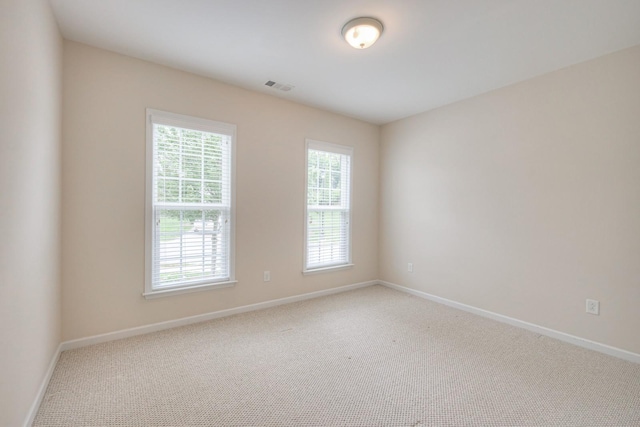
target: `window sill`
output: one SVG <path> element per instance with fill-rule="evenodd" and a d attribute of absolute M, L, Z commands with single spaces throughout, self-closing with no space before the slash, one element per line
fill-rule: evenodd
<path fill-rule="evenodd" d="M 211 283 L 193 286 L 182 288 L 178 288 L 161 290 L 146 292 L 142 294 L 146 299 L 152 299 L 169 296 L 215 289 L 225 288 L 234 286 L 237 282 L 236 280 L 231 281 Z"/>
<path fill-rule="evenodd" d="M 340 265 L 327 267 L 323 267 L 314 269 L 307 270 L 303 270 L 302 274 L 305 275 L 311 275 L 328 272 L 332 272 L 336 271 L 349 269 L 353 267 L 355 265 L 353 264 L 344 264 Z"/>

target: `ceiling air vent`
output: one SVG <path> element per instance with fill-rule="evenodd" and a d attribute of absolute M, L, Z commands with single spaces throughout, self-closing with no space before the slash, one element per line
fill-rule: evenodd
<path fill-rule="evenodd" d="M 287 92 L 293 89 L 295 86 L 287 84 L 284 84 L 278 83 L 270 80 L 265 83 L 265 85 L 278 90 Z"/>

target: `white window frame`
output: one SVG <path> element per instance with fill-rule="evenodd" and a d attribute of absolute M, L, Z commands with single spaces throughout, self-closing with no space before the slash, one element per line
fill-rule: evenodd
<path fill-rule="evenodd" d="M 305 139 L 305 177 L 304 181 L 305 185 L 304 190 L 304 231 L 303 254 L 303 275 L 307 275 L 334 271 L 352 268 L 354 265 L 352 262 L 352 233 L 353 199 L 353 191 L 354 185 L 353 181 L 354 159 L 354 148 L 352 147 L 321 141 L 310 139 Z M 308 191 L 309 159 L 309 150 L 316 150 L 346 155 L 350 157 L 349 178 L 349 198 L 347 242 L 347 260 L 343 263 L 326 266 L 308 268 Z"/>
<path fill-rule="evenodd" d="M 146 299 L 232 286 L 236 283 L 235 276 L 235 209 L 236 196 L 235 192 L 236 178 L 235 174 L 236 166 L 236 129 L 235 125 L 147 108 L 146 113 L 146 186 L 145 209 L 145 286 L 143 294 Z M 154 189 L 154 154 L 153 127 L 154 123 L 207 132 L 223 134 L 231 137 L 230 148 L 231 159 L 230 164 L 230 186 L 229 239 L 229 277 L 224 280 L 205 279 L 197 282 L 158 289 L 153 289 L 152 282 L 154 217 L 153 193 Z"/>

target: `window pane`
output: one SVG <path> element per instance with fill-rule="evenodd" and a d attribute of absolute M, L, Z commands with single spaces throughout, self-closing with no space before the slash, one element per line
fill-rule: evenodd
<path fill-rule="evenodd" d="M 190 155 L 202 156 L 202 146 L 203 132 L 191 130 L 182 129 L 181 135 L 182 137 L 182 147 L 183 155 L 187 156 Z"/>
<path fill-rule="evenodd" d="M 204 182 L 204 203 L 222 203 L 222 187 L 221 183 L 217 182 Z"/>
<path fill-rule="evenodd" d="M 336 206 L 340 206 L 341 204 L 341 190 L 331 190 L 331 205 Z"/>
<path fill-rule="evenodd" d="M 341 170 L 339 166 L 337 171 L 332 169 L 331 182 L 331 188 L 334 189 L 340 189 L 341 187 L 342 182 L 341 175 Z M 340 165 L 339 161 L 338 163 L 337 162 L 338 166 Z"/>
<path fill-rule="evenodd" d="M 311 187 L 308 191 L 307 196 L 307 202 L 309 206 L 314 206 L 318 205 L 318 190 L 316 189 L 311 189 Z"/>
<path fill-rule="evenodd" d="M 308 217 L 307 233 L 308 243 L 307 247 L 308 253 L 307 258 L 309 266 L 328 264 L 334 264 L 340 262 L 347 262 L 348 256 L 347 222 L 348 212 L 332 210 L 330 211 L 315 211 L 309 212 Z"/>
<path fill-rule="evenodd" d="M 340 147 L 327 144 L 327 151 L 316 149 L 308 149 L 307 158 L 307 194 L 306 249 L 306 268 L 311 269 L 350 263 L 350 226 L 349 222 L 350 162 L 349 147 Z M 333 152 L 331 147 L 337 147 L 337 151 Z M 321 145 L 320 142 L 313 145 Z"/>
<path fill-rule="evenodd" d="M 322 171 L 326 171 L 329 170 L 330 166 L 330 157 L 329 153 L 323 152 L 319 152 L 319 167 Z"/>
<path fill-rule="evenodd" d="M 180 235 L 183 225 L 181 220 L 179 211 L 158 210 L 156 214 L 156 222 L 160 240 L 165 241 L 174 239 Z"/>
<path fill-rule="evenodd" d="M 221 135 L 218 135 L 209 133 L 205 133 L 203 138 L 204 150 L 204 156 L 209 156 L 218 157 L 221 155 L 222 145 L 226 138 Z"/>
<path fill-rule="evenodd" d="M 209 180 L 213 180 L 218 181 L 222 180 L 222 163 L 221 156 L 217 157 L 204 157 L 204 179 Z"/>
<path fill-rule="evenodd" d="M 149 115 L 153 123 L 151 141 L 153 145 L 151 184 L 153 191 L 151 200 L 152 206 L 151 253 L 148 263 L 150 270 L 146 287 L 148 291 L 167 288 L 186 287 L 219 281 L 226 281 L 232 278 L 231 264 L 232 212 L 231 160 L 234 126 L 211 122 L 211 127 L 229 130 L 230 134 L 220 134 L 161 124 L 163 120 L 188 123 L 191 118 L 160 112 L 154 112 Z M 195 119 L 198 127 L 209 126 L 200 119 Z"/>
<path fill-rule="evenodd" d="M 158 144 L 159 153 L 156 157 L 156 172 L 158 176 L 178 178 L 179 176 L 180 161 L 179 163 L 180 156 L 177 145 L 168 145 L 166 149 L 163 148 L 163 144 Z M 166 151 L 159 151 L 164 150 Z"/>
<path fill-rule="evenodd" d="M 319 189 L 319 198 L 318 205 L 326 206 L 330 205 L 330 190 L 325 189 L 321 189 L 320 191 Z"/>
<path fill-rule="evenodd" d="M 227 261 L 228 257 L 223 227 L 221 223 L 222 211 L 218 210 L 197 210 L 157 209 L 156 214 L 156 220 L 158 237 L 157 252 L 155 257 L 159 286 L 171 286 L 176 282 L 212 277 L 228 277 Z"/>
<path fill-rule="evenodd" d="M 330 177 L 328 171 L 324 169 L 320 169 L 319 174 L 319 185 L 317 185 L 321 188 L 330 188 Z"/>
<path fill-rule="evenodd" d="M 157 202 L 166 202 L 175 203 L 179 202 L 179 181 L 174 179 L 157 179 Z"/>
<path fill-rule="evenodd" d="M 197 156 L 187 155 L 182 155 L 182 178 L 201 179 L 202 177 L 202 158 Z"/>
<path fill-rule="evenodd" d="M 182 203 L 200 203 L 202 200 L 202 183 L 198 181 L 188 181 L 184 180 L 182 183 Z"/>

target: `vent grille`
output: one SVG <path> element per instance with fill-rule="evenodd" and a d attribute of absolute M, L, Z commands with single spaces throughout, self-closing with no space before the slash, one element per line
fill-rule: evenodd
<path fill-rule="evenodd" d="M 286 92 L 291 91 L 295 86 L 288 84 L 283 84 L 279 83 L 270 80 L 265 83 L 265 85 L 270 87 L 274 89 Z"/>

